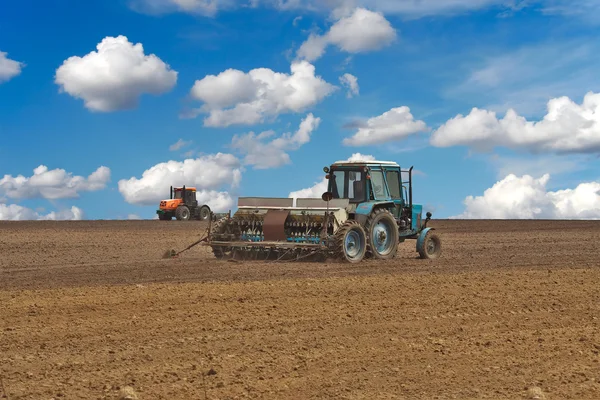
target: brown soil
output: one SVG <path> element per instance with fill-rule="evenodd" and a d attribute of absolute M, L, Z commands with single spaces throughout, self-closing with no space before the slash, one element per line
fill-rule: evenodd
<path fill-rule="evenodd" d="M 334 263 L 236 263 L 215 260 L 208 248 L 196 247 L 174 259 L 162 259 L 166 249 L 182 249 L 201 236 L 207 225 L 198 222 L 132 221 L 84 221 L 76 222 L 1 222 L 0 229 L 0 397 L 7 399 L 226 399 L 230 398 L 449 399 L 489 398 L 600 399 L 600 222 L 568 221 L 431 221 L 443 240 L 443 257 L 435 261 L 417 259 L 414 240 L 402 244 L 397 258 L 387 262 L 368 261 L 357 265 Z"/>

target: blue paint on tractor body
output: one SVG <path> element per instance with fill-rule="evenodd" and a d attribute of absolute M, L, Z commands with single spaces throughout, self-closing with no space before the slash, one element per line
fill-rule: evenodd
<path fill-rule="evenodd" d="M 363 215 L 370 215 L 373 209 L 379 206 L 385 206 L 385 208 L 393 208 L 395 203 L 391 200 L 387 201 L 370 201 L 361 203 L 357 205 L 356 210 L 356 214 Z"/>

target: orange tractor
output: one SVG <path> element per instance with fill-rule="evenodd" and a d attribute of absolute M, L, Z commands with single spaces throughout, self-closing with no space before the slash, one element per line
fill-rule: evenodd
<path fill-rule="evenodd" d="M 188 187 L 187 189 L 185 185 L 181 187 L 170 188 L 170 199 L 160 201 L 159 209 L 156 212 L 160 220 L 172 220 L 173 216 L 178 220 L 185 221 L 193 219 L 198 220 L 208 220 L 211 215 L 211 210 L 208 205 L 199 205 L 196 196 L 196 188 L 192 187 Z"/>

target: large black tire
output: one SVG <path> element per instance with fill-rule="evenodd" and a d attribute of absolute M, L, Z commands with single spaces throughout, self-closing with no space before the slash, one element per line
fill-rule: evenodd
<path fill-rule="evenodd" d="M 432 231 L 428 231 L 423 242 L 421 247 L 417 249 L 419 253 L 420 258 L 425 259 L 436 259 L 440 257 L 442 249 L 441 241 L 439 236 Z"/>
<path fill-rule="evenodd" d="M 360 262 L 364 259 L 366 252 L 366 233 L 363 227 L 358 222 L 351 220 L 346 222 L 339 228 L 335 234 L 335 255 L 337 259 L 351 263 L 356 263 Z"/>
<path fill-rule="evenodd" d="M 172 218 L 173 217 L 169 214 L 158 214 L 159 218 L 159 220 L 168 221 L 166 220 L 171 220 Z"/>
<path fill-rule="evenodd" d="M 186 206 L 179 206 L 176 210 L 175 215 L 177 220 L 182 221 L 186 221 L 190 220 L 191 216 L 190 209 Z"/>
<path fill-rule="evenodd" d="M 200 209 L 198 215 L 199 215 L 199 219 L 203 221 L 208 220 L 210 217 L 210 209 L 207 205 L 203 205 Z"/>
<path fill-rule="evenodd" d="M 394 258 L 397 252 L 399 235 L 398 226 L 394 217 L 390 211 L 386 209 L 380 208 L 374 210 L 369 217 L 365 225 L 365 230 L 367 234 L 367 257 L 370 258 L 385 260 Z"/>

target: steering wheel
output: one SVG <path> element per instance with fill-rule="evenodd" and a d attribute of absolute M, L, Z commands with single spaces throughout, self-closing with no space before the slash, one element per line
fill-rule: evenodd
<path fill-rule="evenodd" d="M 381 188 L 383 188 L 379 185 L 374 185 L 374 191 L 377 193 L 381 192 Z"/>

